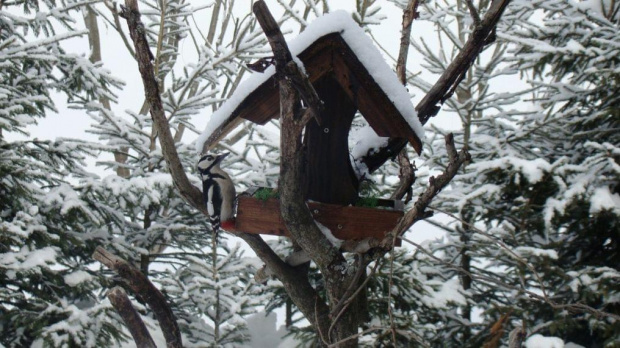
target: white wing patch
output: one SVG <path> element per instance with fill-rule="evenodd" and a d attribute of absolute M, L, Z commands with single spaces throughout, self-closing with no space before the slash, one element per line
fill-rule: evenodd
<path fill-rule="evenodd" d="M 207 209 L 210 216 L 213 216 L 215 213 L 215 211 L 213 203 L 213 199 L 214 187 L 212 186 L 210 187 L 209 188 L 207 195 L 208 193 Z"/>

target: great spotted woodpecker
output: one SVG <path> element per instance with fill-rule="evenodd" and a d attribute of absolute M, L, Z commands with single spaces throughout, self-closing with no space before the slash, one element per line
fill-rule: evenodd
<path fill-rule="evenodd" d="M 233 182 L 228 174 L 220 168 L 220 163 L 230 153 L 225 153 L 218 155 L 207 154 L 201 157 L 197 165 L 203 184 L 203 199 L 208 211 L 213 229 L 216 233 L 221 228 L 225 230 L 230 230 L 234 229 L 234 208 L 236 193 Z"/>

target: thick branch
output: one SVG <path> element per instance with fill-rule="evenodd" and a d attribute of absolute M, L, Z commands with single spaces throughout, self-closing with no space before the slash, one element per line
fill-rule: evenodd
<path fill-rule="evenodd" d="M 108 293 L 108 297 L 111 303 L 123 320 L 133 338 L 137 348 L 157 348 L 150 334 L 140 316 L 133 306 L 125 291 L 120 287 L 113 287 Z"/>
<path fill-rule="evenodd" d="M 453 90 L 453 86 L 458 83 L 460 77 L 466 73 L 484 48 L 489 43 L 487 40 L 492 34 L 505 9 L 511 0 L 496 0 L 491 2 L 491 6 L 479 26 L 476 26 L 463 48 L 439 79 L 423 99 L 417 106 L 418 116 L 423 125 L 427 122 L 429 118 L 435 115 L 439 103 L 443 104 L 451 95 L 450 91 Z"/>
<path fill-rule="evenodd" d="M 489 44 L 491 38 L 493 38 L 495 28 L 504 11 L 510 2 L 510 0 L 496 0 L 491 2 L 491 6 L 480 23 L 480 25 L 475 27 L 462 49 L 456 57 L 425 96 L 416 107 L 420 121 L 424 125 L 431 117 L 436 115 L 440 108 L 440 105 L 451 96 L 455 88 L 479 55 L 485 46 Z M 368 168 L 371 173 L 378 168 L 389 159 L 397 155 L 407 142 L 405 139 L 391 138 L 386 146 L 373 154 L 366 156 L 361 160 Z"/>
<path fill-rule="evenodd" d="M 281 143 L 280 189 L 280 204 L 283 219 L 296 242 L 306 251 L 322 270 L 326 270 L 331 264 L 345 262 L 343 257 L 316 225 L 312 216 L 305 202 L 303 189 L 299 183 L 303 182 L 303 152 L 301 140 L 301 132 L 304 125 L 300 122 L 301 110 L 298 100 L 298 95 L 289 80 L 283 78 L 287 65 L 293 58 L 277 23 L 262 0 L 254 3 L 253 9 L 258 21 L 266 35 L 274 53 L 276 72 L 280 77 Z M 308 78 L 302 75 L 301 79 Z"/>
<path fill-rule="evenodd" d="M 307 118 L 301 107 L 297 90 L 300 85 L 288 76 L 286 69 L 292 57 L 279 27 L 263 1 L 254 2 L 253 9 L 258 21 L 266 35 L 274 53 L 276 75 L 279 79 L 281 139 L 281 158 L 279 183 L 280 207 L 282 217 L 295 242 L 309 255 L 319 268 L 325 282 L 325 287 L 331 306 L 336 305 L 342 299 L 349 284 L 354 281 L 354 274 L 347 272 L 348 266 L 343 256 L 321 231 L 316 224 L 305 202 L 304 190 L 300 183 L 304 182 L 304 150 L 301 140 L 301 135 Z M 349 311 L 333 324 L 336 341 L 352 335 L 357 332 L 359 318 L 355 317 L 353 311 Z M 318 332 L 324 343 L 331 335 L 322 327 L 318 327 Z M 356 341 L 350 341 L 345 346 L 355 346 Z M 322 301 L 316 296 L 315 300 L 317 304 Z M 307 80 L 307 76 L 300 76 L 301 80 Z M 310 84 L 306 81 L 302 85 Z"/>
<path fill-rule="evenodd" d="M 329 310 L 325 302 L 321 299 L 316 291 L 310 284 L 304 273 L 282 261 L 264 241 L 259 236 L 251 234 L 243 234 L 240 236 L 256 253 L 259 258 L 265 263 L 268 268 L 282 283 L 288 295 L 298 308 L 316 329 L 321 332 L 327 332 L 329 325 Z"/>
<path fill-rule="evenodd" d="M 323 104 L 314 88 L 306 75 L 301 72 L 296 62 L 294 60 L 287 63 L 285 70 L 285 75 L 290 81 L 292 85 L 299 93 L 306 106 L 307 106 L 311 116 L 316 120 L 319 125 L 321 124 L 320 117 L 324 109 Z M 306 124 L 307 120 L 302 118 L 302 124 Z"/>
<path fill-rule="evenodd" d="M 92 257 L 117 273 L 120 277 L 124 279 L 129 286 L 137 295 L 141 296 L 153 311 L 159 323 L 165 339 L 169 348 L 181 348 L 183 345 L 180 331 L 175 317 L 164 296 L 148 279 L 139 269 L 135 267 L 125 260 L 107 251 L 101 247 L 97 247 Z"/>
<path fill-rule="evenodd" d="M 258 21 L 266 35 L 274 53 L 274 58 L 276 69 L 276 75 L 279 79 L 286 78 L 290 80 L 292 85 L 299 93 L 306 106 L 310 109 L 311 114 L 320 124 L 320 116 L 324 106 L 314 88 L 308 79 L 300 70 L 294 61 L 284 37 L 277 23 L 271 14 L 263 1 L 257 1 L 253 7 L 253 11 Z"/>
<path fill-rule="evenodd" d="M 474 22 L 474 24 L 476 27 L 480 25 L 481 21 L 478 12 L 475 7 L 472 1 L 473 0 L 465 0 L 467 6 L 471 16 Z"/>

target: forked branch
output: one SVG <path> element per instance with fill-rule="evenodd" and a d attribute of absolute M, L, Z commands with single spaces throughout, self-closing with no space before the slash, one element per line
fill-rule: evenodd
<path fill-rule="evenodd" d="M 418 117 L 423 126 L 432 117 L 436 115 L 440 109 L 440 105 L 450 98 L 456 87 L 482 51 L 493 39 L 496 26 L 505 10 L 510 2 L 510 0 L 496 0 L 491 2 L 491 5 L 479 25 L 475 26 L 472 33 L 459 53 L 416 107 L 418 113 Z M 395 157 L 406 144 L 407 140 L 396 138 L 390 138 L 387 144 L 376 152 L 361 159 L 371 172 L 377 169 L 389 159 Z"/>
<path fill-rule="evenodd" d="M 471 160 L 470 154 L 465 147 L 458 152 L 456 150 L 452 133 L 450 133 L 444 138 L 449 156 L 449 163 L 443 173 L 436 177 L 430 177 L 428 187 L 418 198 L 411 210 L 407 211 L 403 217 L 399 221 L 397 225 L 391 232 L 387 234 L 382 243 L 385 248 L 391 249 L 394 244 L 395 239 L 401 236 L 417 221 L 428 217 L 430 214 L 426 209 L 434 198 L 441 190 L 447 186 L 463 164 Z"/>

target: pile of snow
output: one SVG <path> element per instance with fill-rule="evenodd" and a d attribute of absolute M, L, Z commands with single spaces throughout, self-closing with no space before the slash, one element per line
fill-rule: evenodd
<path fill-rule="evenodd" d="M 616 214 L 620 215 L 620 195 L 611 192 L 608 187 L 600 187 L 595 189 L 593 194 L 590 200 L 590 213 L 592 214 L 600 212 L 603 210 L 609 210 Z"/>
<path fill-rule="evenodd" d="M 278 347 L 282 342 L 287 332 L 283 326 L 278 329 L 276 328 L 277 322 L 277 315 L 273 312 L 266 316 L 264 312 L 259 312 L 247 318 L 246 322 L 250 335 L 250 341 L 245 345 L 246 347 L 261 348 L 267 348 Z"/>
<path fill-rule="evenodd" d="M 565 348 L 563 340 L 559 338 L 555 337 L 546 337 L 539 334 L 534 334 L 527 339 L 525 343 L 525 348 Z"/>

